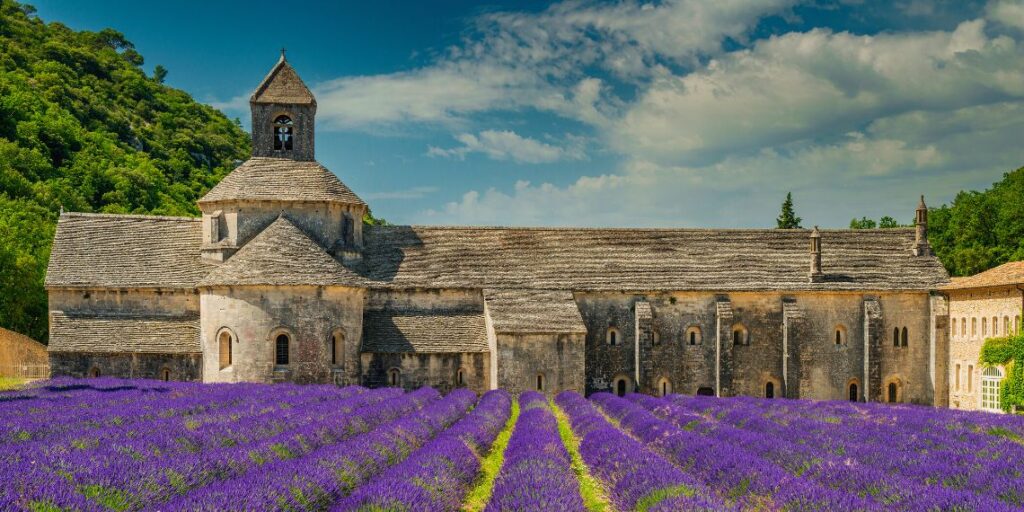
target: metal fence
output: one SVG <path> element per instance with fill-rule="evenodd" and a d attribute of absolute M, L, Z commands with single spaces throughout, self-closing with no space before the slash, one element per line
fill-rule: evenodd
<path fill-rule="evenodd" d="M 5 377 L 29 379 L 45 379 L 50 377 L 50 368 L 48 364 L 22 364 L 18 365 L 6 365 L 0 366 L 0 377 Z"/>

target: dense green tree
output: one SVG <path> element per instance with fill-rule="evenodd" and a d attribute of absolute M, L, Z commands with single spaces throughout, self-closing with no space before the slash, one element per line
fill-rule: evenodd
<path fill-rule="evenodd" d="M 951 275 L 960 276 L 971 275 L 1010 261 L 1024 260 L 1024 167 L 1005 174 L 1001 180 L 985 191 L 961 191 L 950 204 L 929 210 L 929 241 Z"/>
<path fill-rule="evenodd" d="M 158 83 L 164 83 L 165 80 L 168 73 L 168 71 L 164 66 L 160 65 L 155 65 L 153 72 L 153 79 Z"/>
<path fill-rule="evenodd" d="M 889 229 L 893 228 L 906 227 L 900 224 L 896 219 L 890 216 L 884 216 L 879 219 L 878 227 L 884 229 Z"/>
<path fill-rule="evenodd" d="M 0 0 L 0 291 L 0 325 L 45 341 L 47 332 L 47 302 L 43 284 L 55 223 L 62 207 L 68 211 L 199 215 L 195 202 L 249 153 L 249 138 L 238 124 L 209 106 L 196 103 L 187 93 L 160 84 L 166 70 L 159 65 L 150 78 L 141 70 L 143 59 L 124 35 L 110 28 L 98 32 L 74 31 L 59 23 L 45 23 L 35 16 L 33 7 L 8 0 Z"/>
<path fill-rule="evenodd" d="M 782 229 L 797 229 L 801 228 L 800 223 L 803 220 L 795 214 L 794 204 L 791 193 L 788 191 L 786 198 L 782 204 L 780 214 L 777 219 L 777 228 Z"/>
<path fill-rule="evenodd" d="M 878 227 L 875 221 L 866 217 L 862 217 L 861 219 L 852 219 L 849 225 L 850 229 L 872 229 Z"/>

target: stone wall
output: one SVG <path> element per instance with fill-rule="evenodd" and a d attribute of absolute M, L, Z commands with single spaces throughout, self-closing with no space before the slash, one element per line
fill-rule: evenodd
<path fill-rule="evenodd" d="M 49 376 L 49 361 L 46 346 L 28 337 L 15 332 L 0 328 L 0 377 L 37 378 L 44 378 Z"/>
<path fill-rule="evenodd" d="M 60 289 L 50 289 L 49 294 L 50 310 L 84 314 L 137 316 L 144 315 L 189 316 L 199 313 L 199 294 L 194 290 L 182 290 L 178 289 L 160 290 L 87 289 L 83 290 Z"/>
<path fill-rule="evenodd" d="M 252 119 L 253 157 L 276 157 L 291 158 L 297 160 L 315 160 L 315 105 L 302 105 L 262 104 L 250 103 Z M 279 115 L 288 115 L 293 122 L 293 149 L 289 151 L 274 150 L 274 137 L 273 122 Z"/>
<path fill-rule="evenodd" d="M 978 363 L 981 349 L 985 339 L 1006 335 L 1019 328 L 1023 300 L 1022 292 L 1014 287 L 995 287 L 982 289 L 949 291 L 949 326 L 946 331 L 949 337 L 949 361 L 946 371 L 949 387 L 949 406 L 956 409 L 973 410 L 980 409 L 982 365 Z M 999 329 L 993 333 L 991 324 L 993 316 L 998 319 Z M 1004 330 L 1003 319 L 1008 319 L 1008 329 Z M 982 318 L 987 319 L 983 333 Z M 952 332 L 954 318 L 956 332 Z"/>
<path fill-rule="evenodd" d="M 102 354 L 80 353 L 50 353 L 51 370 L 54 376 L 67 376 L 81 378 L 94 376 L 98 370 L 99 376 L 114 376 L 124 378 L 136 378 L 181 381 L 201 381 L 203 354 Z"/>
<path fill-rule="evenodd" d="M 488 390 L 489 358 L 488 353 L 464 353 L 458 354 L 436 353 L 425 354 L 409 353 L 364 353 L 361 355 L 363 372 L 361 384 L 368 387 L 381 387 L 390 386 L 389 371 L 398 369 L 398 386 L 410 390 L 429 385 L 445 393 L 456 387 L 465 387 L 481 394 Z M 463 383 L 458 385 L 458 373 L 461 369 L 463 373 Z"/>
<path fill-rule="evenodd" d="M 359 382 L 359 343 L 362 333 L 364 290 L 339 287 L 289 286 L 285 287 L 220 287 L 204 291 L 201 297 L 201 333 L 203 350 L 206 355 L 203 375 L 206 382 L 238 382 L 243 381 L 266 382 L 282 381 L 351 384 Z M 280 333 L 290 337 L 290 356 L 288 366 L 275 365 L 275 340 Z M 232 364 L 221 370 L 219 335 L 226 328 L 232 335 Z M 331 366 L 331 336 L 340 330 L 344 335 L 343 365 L 336 367 Z"/>
<path fill-rule="evenodd" d="M 556 394 L 565 390 L 583 392 L 585 387 L 585 336 L 581 334 L 531 334 L 527 335 L 497 334 L 496 339 L 498 372 L 497 377 L 498 387 L 514 393 L 530 390 L 541 391 L 550 394 Z M 538 388 L 538 376 L 541 380 Z"/>
<path fill-rule="evenodd" d="M 577 300 L 588 331 L 586 338 L 586 393 L 613 390 L 617 380 L 626 379 L 631 388 L 637 375 L 635 345 L 639 325 L 639 391 L 658 395 L 664 382 L 676 393 L 695 394 L 702 389 L 724 395 L 764 396 L 767 383 L 772 383 L 774 395 L 795 398 L 847 400 L 853 383 L 857 385 L 856 394 L 862 400 L 865 388 L 865 368 L 873 365 L 875 377 L 868 376 L 868 392 L 870 400 L 884 400 L 886 386 L 891 382 L 898 384 L 897 401 L 931 404 L 941 400 L 934 391 L 944 385 L 943 378 L 930 372 L 933 363 L 941 370 L 942 360 L 932 361 L 933 352 L 941 357 L 945 342 L 938 328 L 932 332 L 931 299 L 927 293 L 812 293 L 790 294 L 741 292 L 726 294 L 677 292 L 640 294 L 577 294 Z M 637 301 L 649 302 L 654 317 L 642 327 L 634 312 Z M 907 327 L 908 346 L 892 346 L 891 331 Z M 614 346 L 607 341 L 609 328 L 616 329 L 620 341 Z M 699 332 L 691 345 L 688 332 Z M 734 343 L 733 331 L 739 331 L 739 344 Z M 865 365 L 865 348 L 869 354 L 869 365 Z M 789 356 L 783 374 L 784 354 Z M 873 318 L 867 311 L 878 311 Z"/>

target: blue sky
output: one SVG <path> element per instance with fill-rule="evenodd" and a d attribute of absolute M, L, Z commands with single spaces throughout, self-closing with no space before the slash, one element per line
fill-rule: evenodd
<path fill-rule="evenodd" d="M 289 60 L 318 97 L 317 158 L 366 200 L 377 215 L 399 223 L 428 224 L 713 227 L 771 227 L 785 193 L 791 190 L 804 225 L 845 226 L 851 217 L 890 215 L 909 222 L 920 193 L 936 204 L 949 201 L 960 189 L 983 189 L 1024 161 L 1024 1 L 733 0 L 660 2 L 293 2 L 139 2 L 49 0 L 33 2 L 42 18 L 82 29 L 114 28 L 126 34 L 145 57 L 148 70 L 158 63 L 169 69 L 168 82 L 248 123 L 247 97 L 286 46 Z"/>

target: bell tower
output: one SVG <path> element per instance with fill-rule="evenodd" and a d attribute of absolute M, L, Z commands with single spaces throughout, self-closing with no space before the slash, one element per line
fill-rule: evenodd
<path fill-rule="evenodd" d="M 284 158 L 302 161 L 315 161 L 314 140 L 314 124 L 317 104 L 311 92 L 286 59 L 283 48 L 279 60 L 262 81 L 250 97 L 250 104 L 252 119 L 252 156 Z"/>

